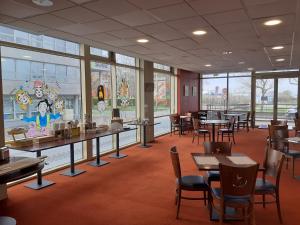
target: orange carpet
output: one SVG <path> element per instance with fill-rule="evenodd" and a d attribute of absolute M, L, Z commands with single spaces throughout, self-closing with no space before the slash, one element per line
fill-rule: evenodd
<path fill-rule="evenodd" d="M 0 202 L 0 214 L 16 218 L 18 225 L 165 225 L 182 224 L 186 225 L 217 224 L 209 220 L 208 211 L 201 201 L 193 201 L 183 200 L 179 220 L 175 219 L 176 208 L 174 202 L 175 181 L 169 155 L 170 147 L 176 145 L 180 153 L 183 174 L 199 174 L 190 156 L 190 152 L 203 151 L 202 145 L 192 144 L 190 134 L 181 137 L 168 135 L 157 139 L 152 148 L 145 150 L 135 146 L 123 151 L 130 156 L 123 159 L 107 159 L 112 163 L 104 167 L 96 168 L 83 164 L 77 167 L 88 171 L 78 177 L 65 177 L 56 173 L 46 176 L 46 179 L 55 181 L 56 185 L 37 191 L 26 188 L 21 184 L 8 189 L 9 199 L 4 201 Z M 291 171 L 284 168 L 281 183 L 281 201 L 284 224 L 293 225 L 300 224 L 300 180 L 296 180 L 291 177 Z M 252 130 L 248 133 L 242 131 L 237 134 L 236 139 L 237 143 L 233 148 L 233 152 L 243 152 L 259 162 L 263 162 L 265 141 L 267 134 L 266 130 Z M 255 205 L 256 219 L 256 225 L 279 224 L 275 203 L 264 208 L 259 205 Z M 300 176 L 300 162 L 296 162 L 296 173 Z M 230 224 L 243 224 L 237 221 Z"/>

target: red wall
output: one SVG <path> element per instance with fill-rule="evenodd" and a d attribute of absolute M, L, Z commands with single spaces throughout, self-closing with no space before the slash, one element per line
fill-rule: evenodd
<path fill-rule="evenodd" d="M 178 69 L 177 80 L 178 78 L 178 100 L 177 105 L 179 114 L 183 114 L 187 112 L 192 112 L 199 111 L 200 101 L 199 91 L 200 89 L 199 74 L 194 72 Z M 189 96 L 184 96 L 184 93 L 185 85 L 188 85 L 189 89 Z M 196 96 L 192 96 L 192 88 L 193 86 L 197 87 L 197 92 Z"/>

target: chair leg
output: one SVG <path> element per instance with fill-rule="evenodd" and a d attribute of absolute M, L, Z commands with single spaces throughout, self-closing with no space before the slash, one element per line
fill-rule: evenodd
<path fill-rule="evenodd" d="M 175 205 L 177 205 L 178 201 L 178 189 L 176 189 L 175 198 Z"/>
<path fill-rule="evenodd" d="M 277 209 L 279 220 L 281 224 L 283 223 L 282 218 L 280 205 L 279 194 L 277 191 L 276 196 L 276 201 Z"/>
<path fill-rule="evenodd" d="M 222 202 L 220 205 L 219 223 L 222 224 L 223 224 L 224 218 L 224 210 L 225 210 Z"/>
<path fill-rule="evenodd" d="M 293 156 L 292 163 L 292 175 L 294 179 L 295 177 L 295 159 Z"/>
<path fill-rule="evenodd" d="M 223 139 L 224 135 L 222 131 L 222 133 L 222 141 L 223 143 Z"/>
<path fill-rule="evenodd" d="M 177 208 L 176 219 L 180 218 L 179 217 L 179 213 L 181 201 L 181 189 L 179 189 L 178 192 L 178 197 Z"/>
<path fill-rule="evenodd" d="M 235 140 L 234 133 L 232 133 L 233 143 L 236 144 Z"/>
<path fill-rule="evenodd" d="M 263 204 L 263 208 L 267 207 L 266 206 L 265 199 L 265 195 L 262 195 Z"/>
<path fill-rule="evenodd" d="M 206 205 L 206 199 L 207 201 L 206 191 L 203 191 L 204 203 L 205 207 Z"/>
<path fill-rule="evenodd" d="M 193 136 L 192 143 L 194 143 L 195 135 L 193 132 Z"/>

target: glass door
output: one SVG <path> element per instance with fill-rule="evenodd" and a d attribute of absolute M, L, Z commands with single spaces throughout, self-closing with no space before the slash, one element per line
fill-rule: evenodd
<path fill-rule="evenodd" d="M 289 121 L 288 122 L 289 127 L 294 125 L 294 121 L 295 115 L 297 112 L 297 106 L 298 86 L 298 78 L 279 78 L 278 81 L 278 94 L 277 119 L 285 120 Z"/>
<path fill-rule="evenodd" d="M 256 110 L 255 122 L 257 126 L 269 124 L 269 121 L 273 119 L 274 111 L 274 79 L 256 79 L 256 107 L 255 112 Z"/>

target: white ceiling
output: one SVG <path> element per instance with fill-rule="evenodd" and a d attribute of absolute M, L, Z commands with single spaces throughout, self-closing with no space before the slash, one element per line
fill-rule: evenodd
<path fill-rule="evenodd" d="M 296 68 L 300 68 L 300 0 L 53 0 L 54 4 L 52 7 L 39 7 L 30 0 L 0 0 L 0 23 L 37 33 L 49 35 L 87 44 L 106 49 L 193 71 L 202 72 L 235 71 L 244 71 L 251 67 L 257 70 L 266 70 Z M 262 23 L 271 18 L 279 18 L 284 22 L 276 27 L 265 27 Z M 207 34 L 203 36 L 194 36 L 192 32 L 198 29 L 206 30 Z M 149 42 L 145 44 L 140 44 L 135 41 L 140 38 L 148 38 Z M 283 45 L 285 49 L 274 51 L 271 47 L 277 45 Z M 276 58 L 285 58 L 285 62 L 276 62 Z M 223 55 L 223 51 L 232 51 L 232 54 Z M 210 68 L 204 66 L 211 63 Z M 245 62 L 243 65 L 238 62 Z"/>

